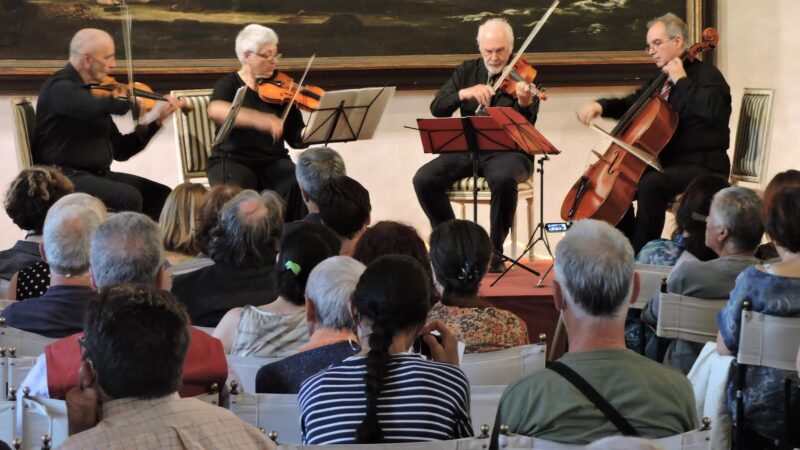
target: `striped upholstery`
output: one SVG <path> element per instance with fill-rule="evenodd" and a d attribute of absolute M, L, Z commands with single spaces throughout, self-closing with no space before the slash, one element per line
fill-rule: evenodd
<path fill-rule="evenodd" d="M 451 202 L 456 203 L 460 205 L 460 212 L 459 216 L 462 220 L 466 218 L 466 205 L 471 205 L 473 201 L 473 190 L 474 182 L 473 177 L 467 177 L 459 180 L 452 184 L 448 192 L 448 197 Z M 532 203 L 534 196 L 533 182 L 532 178 L 518 184 L 518 199 L 524 199 L 526 202 L 526 214 L 527 218 L 528 236 L 533 233 Z M 477 181 L 478 183 L 478 204 L 489 204 L 491 195 L 487 180 L 480 176 Z M 516 216 L 512 224 L 510 236 L 511 238 L 511 253 L 512 257 L 516 257 L 517 253 L 517 241 Z M 533 259 L 533 253 L 531 249 L 529 257 Z"/>
<path fill-rule="evenodd" d="M 31 147 L 31 141 L 35 132 L 36 122 L 36 113 L 30 98 L 26 97 L 16 97 L 11 99 L 13 117 L 15 128 L 15 139 L 20 170 L 28 168 L 33 165 L 33 161 Z"/>
<path fill-rule="evenodd" d="M 216 125 L 208 118 L 207 107 L 210 100 L 212 89 L 200 89 L 196 90 L 181 90 L 171 91 L 172 96 L 185 98 L 194 108 L 193 112 L 181 113 L 172 114 L 176 131 L 176 138 L 180 159 L 182 175 L 182 181 L 206 177 L 206 162 L 211 150 L 211 145 L 215 136 Z"/>

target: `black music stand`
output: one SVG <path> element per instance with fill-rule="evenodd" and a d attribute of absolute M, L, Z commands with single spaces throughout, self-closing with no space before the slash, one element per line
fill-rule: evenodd
<path fill-rule="evenodd" d="M 332 142 L 347 142 L 357 140 L 371 139 L 387 106 L 395 91 L 395 86 L 334 91 L 326 91 L 321 98 L 319 107 L 311 113 L 302 139 L 305 144 L 316 144 L 321 143 L 326 146 Z"/>
<path fill-rule="evenodd" d="M 470 152 L 473 165 L 473 220 L 477 223 L 477 211 L 479 156 L 481 152 L 499 151 L 503 152 L 520 151 L 535 155 L 545 153 L 559 153 L 530 123 L 513 108 L 503 107 L 490 107 L 486 109 L 488 116 L 473 116 L 458 118 L 417 119 L 418 127 L 425 152 L 434 154 L 456 152 Z M 514 259 L 500 253 L 499 257 L 512 263 L 500 278 L 512 267 L 516 265 L 539 277 L 540 273 L 518 262 L 521 257 Z"/>

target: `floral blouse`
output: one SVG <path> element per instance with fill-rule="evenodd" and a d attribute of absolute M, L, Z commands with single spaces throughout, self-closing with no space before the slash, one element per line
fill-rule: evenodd
<path fill-rule="evenodd" d="M 523 320 L 511 312 L 493 307 L 467 307 L 447 306 L 437 302 L 429 313 L 429 320 L 438 320 L 445 324 L 458 340 L 466 344 L 465 353 L 478 353 L 496 351 L 528 344 L 527 326 Z"/>
<path fill-rule="evenodd" d="M 653 240 L 649 242 L 641 249 L 636 257 L 636 262 L 642 264 L 673 266 L 684 251 L 686 238 L 680 234 L 671 240 L 661 239 Z"/>

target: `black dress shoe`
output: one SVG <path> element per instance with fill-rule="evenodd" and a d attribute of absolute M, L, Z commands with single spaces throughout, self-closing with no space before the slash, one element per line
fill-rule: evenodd
<path fill-rule="evenodd" d="M 503 259 L 493 254 L 489 267 L 489 273 L 500 273 L 504 272 L 506 268 Z"/>

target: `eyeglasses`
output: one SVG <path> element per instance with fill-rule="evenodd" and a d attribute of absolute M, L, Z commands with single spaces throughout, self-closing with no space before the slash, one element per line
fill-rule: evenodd
<path fill-rule="evenodd" d="M 649 53 L 652 49 L 654 50 L 659 48 L 662 45 L 677 38 L 679 36 L 674 36 L 664 41 L 663 41 L 659 39 L 654 40 L 652 43 L 648 44 L 644 47 L 645 52 Z"/>
<path fill-rule="evenodd" d="M 253 54 L 260 57 L 264 59 L 276 61 L 280 60 L 282 58 L 282 54 L 280 53 L 271 53 L 265 54 L 255 53 L 255 52 L 251 54 Z"/>

